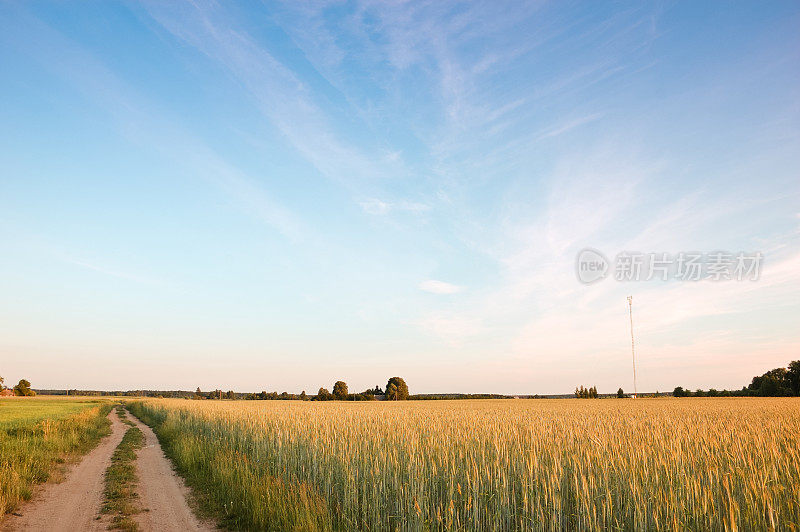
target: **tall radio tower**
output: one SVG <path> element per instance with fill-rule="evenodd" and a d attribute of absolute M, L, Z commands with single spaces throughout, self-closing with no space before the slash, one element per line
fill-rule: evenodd
<path fill-rule="evenodd" d="M 628 296 L 627 299 L 629 307 L 631 338 L 632 357 L 633 367 L 634 393 L 634 398 L 636 398 L 638 394 L 636 379 L 635 353 L 634 344 L 633 324 L 632 315 L 632 296 Z"/>

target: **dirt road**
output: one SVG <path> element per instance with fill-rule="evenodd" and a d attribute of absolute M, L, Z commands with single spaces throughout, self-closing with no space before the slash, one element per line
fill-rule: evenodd
<path fill-rule="evenodd" d="M 104 472 L 110 463 L 112 454 L 124 435 L 125 428 L 113 410 L 109 415 L 112 426 L 112 434 L 106 438 L 77 464 L 68 471 L 63 482 L 56 484 L 46 484 L 35 495 L 32 501 L 17 510 L 18 515 L 12 515 L 0 523 L 2 530 L 29 531 L 94 531 L 107 530 L 108 518 L 98 519 L 103 500 L 104 484 Z"/>
<path fill-rule="evenodd" d="M 214 530 L 214 527 L 200 521 L 196 518 L 187 503 L 188 490 L 179 476 L 174 473 L 170 461 L 166 458 L 152 429 L 130 414 L 128 418 L 135 422 L 145 436 L 144 447 L 138 451 L 137 468 L 139 479 L 138 491 L 141 504 L 145 511 L 136 515 L 135 518 L 143 531 L 165 531 L 163 532 L 198 530 Z"/>
<path fill-rule="evenodd" d="M 0 520 L 0 531 L 52 532 L 97 531 L 107 530 L 110 522 L 109 515 L 101 516 L 100 511 L 103 501 L 105 471 L 110 464 L 112 455 L 128 427 L 119 420 L 114 410 L 109 415 L 112 425 L 112 434 L 104 440 L 66 473 L 64 482 L 43 485 L 31 501 L 17 510 L 16 514 Z M 164 455 L 156 436 L 151 429 L 129 414 L 128 418 L 136 423 L 145 436 L 145 446 L 138 451 L 137 464 L 139 483 L 136 490 L 140 497 L 139 504 L 144 511 L 134 516 L 142 531 L 199 531 L 216 530 L 212 525 L 199 521 L 191 511 L 186 498 L 188 491 L 180 477 L 175 474 L 168 459 Z"/>

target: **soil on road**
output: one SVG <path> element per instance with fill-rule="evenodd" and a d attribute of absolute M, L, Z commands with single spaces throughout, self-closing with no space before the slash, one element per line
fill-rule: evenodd
<path fill-rule="evenodd" d="M 171 463 L 164 454 L 156 436 L 151 428 L 129 414 L 128 418 L 132 420 L 143 433 L 145 438 L 144 447 L 138 451 L 137 468 L 139 483 L 137 491 L 140 496 L 140 502 L 145 511 L 134 516 L 143 531 L 203 531 L 216 530 L 214 527 L 197 519 L 187 503 L 188 490 L 183 481 L 173 470 Z"/>
<path fill-rule="evenodd" d="M 109 521 L 108 517 L 98 518 L 104 497 L 104 474 L 111 461 L 111 456 L 124 435 L 125 427 L 118 418 L 114 410 L 108 415 L 111 422 L 112 434 L 104 439 L 76 465 L 66 472 L 65 480 L 57 484 L 45 484 L 35 494 L 32 501 L 22 506 L 13 514 L 0 524 L 3 530 L 68 532 L 79 531 L 98 531 L 107 529 Z"/>
<path fill-rule="evenodd" d="M 40 487 L 32 501 L 20 507 L 15 514 L 0 519 L 0 531 L 51 532 L 96 531 L 108 530 L 111 520 L 109 516 L 100 514 L 104 498 L 104 474 L 111 462 L 111 456 L 128 428 L 120 420 L 113 409 L 109 415 L 113 434 L 104 439 L 76 465 L 66 472 L 64 481 L 57 484 L 46 484 Z M 170 462 L 165 456 L 153 431 L 129 413 L 128 418 L 135 423 L 143 433 L 145 438 L 144 447 L 139 450 L 136 463 L 139 480 L 136 490 L 140 497 L 138 503 L 142 511 L 134 516 L 142 531 L 208 531 L 216 529 L 213 525 L 197 520 L 187 502 L 188 490 L 181 479 L 173 470 Z"/>

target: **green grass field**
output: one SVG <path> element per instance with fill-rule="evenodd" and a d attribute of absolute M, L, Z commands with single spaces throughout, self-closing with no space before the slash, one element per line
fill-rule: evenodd
<path fill-rule="evenodd" d="M 54 421 L 76 414 L 84 410 L 90 405 L 96 405 L 96 403 L 89 403 L 77 400 L 64 400 L 39 398 L 12 399 L 0 399 L 0 429 L 4 430 L 18 426 L 26 426 L 32 423 L 47 419 Z"/>
<path fill-rule="evenodd" d="M 109 423 L 106 417 L 112 405 L 109 401 L 37 398 L 0 398 L 0 515 L 10 512 L 21 502 L 30 499 L 34 485 L 47 481 L 57 473 L 59 465 L 68 460 L 87 452 L 97 444 L 101 438 L 110 432 Z"/>

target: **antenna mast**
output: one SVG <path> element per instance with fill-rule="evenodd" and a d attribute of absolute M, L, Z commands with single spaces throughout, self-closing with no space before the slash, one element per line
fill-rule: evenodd
<path fill-rule="evenodd" d="M 631 338 L 632 359 L 633 365 L 634 394 L 634 398 L 638 396 L 638 393 L 636 379 L 635 353 L 634 344 L 633 323 L 632 316 L 632 296 L 628 296 L 627 299 L 629 307 Z"/>

